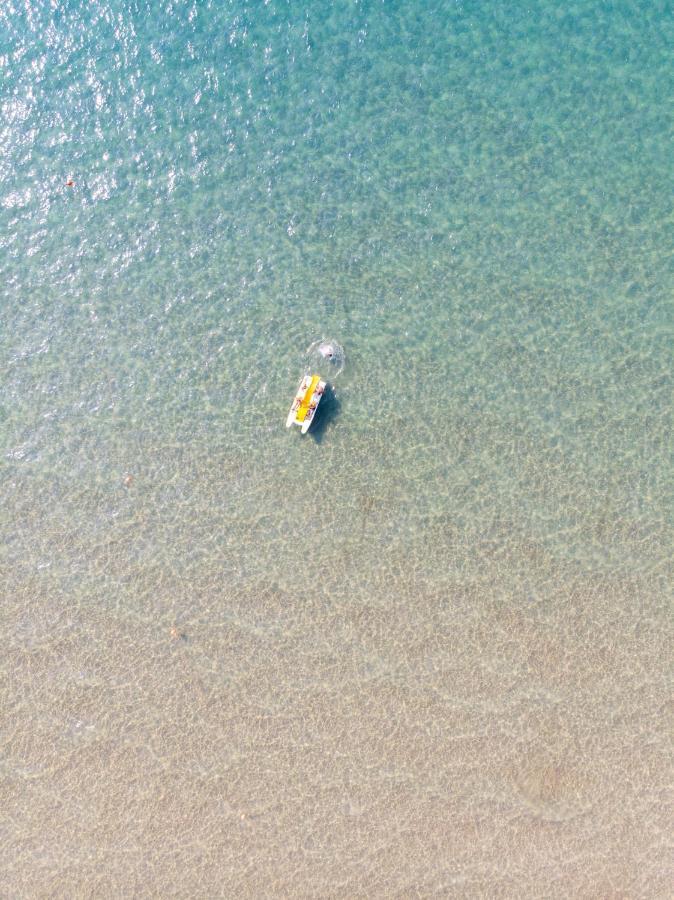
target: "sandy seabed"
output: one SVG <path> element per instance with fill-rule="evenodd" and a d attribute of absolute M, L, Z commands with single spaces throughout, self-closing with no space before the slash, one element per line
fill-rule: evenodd
<path fill-rule="evenodd" d="M 329 515 L 313 542 L 285 541 L 282 554 L 273 537 L 289 509 L 270 503 L 237 532 L 174 531 L 158 511 L 165 483 L 143 488 L 143 474 L 109 488 L 124 511 L 107 530 L 96 530 L 94 510 L 104 501 L 99 489 L 72 497 L 72 509 L 91 509 L 87 522 L 68 525 L 68 506 L 38 509 L 40 496 L 13 498 L 21 535 L 14 542 L 2 611 L 2 708 L 1 861 L 10 897 L 162 896 L 295 897 L 666 897 L 671 879 L 669 832 L 671 767 L 671 625 L 662 565 L 630 577 L 591 576 L 553 559 L 543 545 L 511 531 L 480 541 L 427 517 L 421 530 L 392 536 L 386 491 L 355 492 L 346 531 Z M 320 577 L 293 588 L 292 580 L 310 551 Z M 205 485 L 191 494 L 192 511 L 211 498 Z M 31 546 L 30 562 L 19 563 L 21 546 Z M 174 556 L 162 554 L 162 540 L 173 541 Z M 156 549 L 154 566 L 144 554 L 146 545 Z M 527 589 L 511 590 L 508 573 Z M 246 483 L 244 462 L 236 470 L 240 484 Z M 234 578 L 232 565 L 248 572 Z"/>

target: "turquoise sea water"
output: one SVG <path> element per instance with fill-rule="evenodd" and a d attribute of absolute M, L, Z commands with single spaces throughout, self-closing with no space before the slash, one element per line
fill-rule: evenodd
<path fill-rule="evenodd" d="M 0 858 L 6 896 L 318 896 L 665 897 L 672 864 L 666 803 L 671 777 L 671 439 L 672 9 L 658 2 L 500 3 L 52 2 L 0 6 L 0 497 L 1 501 Z M 343 344 L 347 362 L 313 435 L 283 428 L 309 343 L 323 336 Z"/>

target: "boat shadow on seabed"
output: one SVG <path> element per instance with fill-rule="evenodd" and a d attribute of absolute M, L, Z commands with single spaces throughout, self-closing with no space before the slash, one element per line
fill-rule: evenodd
<path fill-rule="evenodd" d="M 341 405 L 331 384 L 327 384 L 321 401 L 316 411 L 316 415 L 311 427 L 307 433 L 317 443 L 321 443 L 325 435 L 339 415 Z"/>

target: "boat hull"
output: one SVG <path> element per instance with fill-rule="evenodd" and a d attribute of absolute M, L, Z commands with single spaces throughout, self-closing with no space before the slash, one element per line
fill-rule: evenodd
<path fill-rule="evenodd" d="M 286 420 L 286 427 L 296 425 L 300 426 L 302 434 L 306 434 L 314 420 L 318 406 L 324 394 L 326 382 L 321 380 L 319 375 L 305 375 L 301 382 Z"/>

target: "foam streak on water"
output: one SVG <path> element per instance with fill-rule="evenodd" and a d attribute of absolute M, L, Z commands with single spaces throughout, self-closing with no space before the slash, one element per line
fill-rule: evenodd
<path fill-rule="evenodd" d="M 668 847 L 671 532 L 671 131 L 664 106 L 672 91 L 672 23 L 665 5 L 650 2 L 501 4 L 433 2 L 327 4 L 323 2 L 12 2 L 0 6 L 0 636 L 0 868 L 8 895 L 665 897 L 672 857 Z M 327 336 L 344 347 L 346 362 L 308 437 L 282 427 L 311 345 Z"/>

